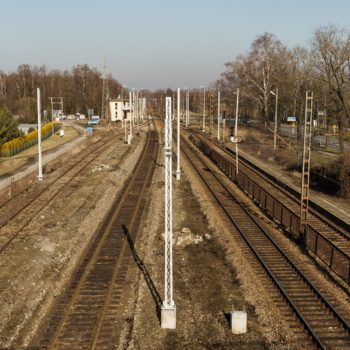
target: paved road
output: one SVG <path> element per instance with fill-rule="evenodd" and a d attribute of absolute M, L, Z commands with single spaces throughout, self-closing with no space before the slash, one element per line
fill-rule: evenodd
<path fill-rule="evenodd" d="M 293 138 L 297 138 L 297 129 L 292 127 L 288 125 L 282 124 L 279 132 L 281 136 L 287 136 Z M 337 135 L 329 135 L 328 138 L 328 148 L 332 149 L 339 152 L 339 139 Z M 313 138 L 315 144 L 319 145 L 321 147 L 325 147 L 326 145 L 326 136 L 324 135 L 318 135 Z M 344 146 L 346 150 L 350 150 L 350 144 L 349 142 L 345 142 Z M 303 128 L 301 131 L 303 135 Z"/>

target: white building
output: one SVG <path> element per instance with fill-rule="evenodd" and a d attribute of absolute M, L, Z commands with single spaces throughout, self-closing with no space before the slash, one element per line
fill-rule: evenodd
<path fill-rule="evenodd" d="M 130 104 L 129 100 L 128 100 L 120 98 L 116 99 L 113 99 L 109 101 L 109 105 L 110 111 L 111 121 L 115 121 L 130 120 Z"/>

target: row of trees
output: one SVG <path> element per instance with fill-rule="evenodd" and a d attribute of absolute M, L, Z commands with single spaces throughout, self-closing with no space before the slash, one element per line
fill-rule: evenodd
<path fill-rule="evenodd" d="M 256 38 L 252 43 L 249 51 L 237 57 L 231 62 L 226 63 L 226 69 L 216 83 L 216 89 L 234 92 L 236 88 L 240 88 L 242 98 L 241 102 L 249 116 L 255 116 L 268 123 L 273 119 L 275 98 L 270 92 L 279 89 L 279 123 L 282 116 L 291 115 L 297 115 L 299 122 L 303 120 L 306 90 L 314 91 L 314 111 L 323 111 L 327 116 L 327 124 L 336 123 L 339 131 L 340 150 L 342 154 L 340 165 L 340 177 L 342 192 L 345 196 L 349 194 L 349 170 L 346 165 L 346 156 L 344 152 L 344 134 L 350 123 L 350 34 L 348 30 L 331 25 L 316 30 L 312 38 L 310 48 L 298 47 L 289 49 L 272 34 L 266 33 Z"/>
<path fill-rule="evenodd" d="M 100 114 L 101 110 L 102 92 L 102 73 L 95 68 L 91 68 L 86 64 L 74 66 L 71 71 L 50 70 L 45 66 L 31 66 L 27 64 L 21 64 L 15 72 L 7 73 L 0 71 L 0 106 L 5 107 L 14 115 L 18 115 L 21 121 L 32 122 L 36 121 L 36 87 L 41 88 L 42 109 L 47 110 L 49 114 L 51 110 L 50 97 L 63 97 L 64 108 L 64 112 L 68 114 L 73 114 L 77 112 L 86 113 L 88 108 L 94 108 L 96 114 Z M 122 87 L 118 81 L 113 79 L 111 75 L 107 76 L 110 96 L 116 96 L 120 95 Z"/>
<path fill-rule="evenodd" d="M 250 49 L 246 54 L 240 55 L 233 61 L 226 63 L 226 71 L 222 73 L 221 77 L 216 83 L 216 87 L 221 90 L 234 91 L 239 87 L 241 91 L 242 103 L 251 115 L 256 115 L 268 123 L 273 118 L 274 98 L 270 92 L 279 89 L 279 116 L 290 115 L 295 115 L 302 119 L 304 114 L 305 94 L 306 90 L 314 91 L 314 102 L 315 110 L 326 112 L 329 123 L 336 122 L 341 132 L 349 126 L 350 80 L 350 32 L 331 25 L 327 27 L 321 28 L 314 33 L 310 49 L 299 47 L 289 49 L 284 45 L 272 34 L 266 33 L 256 38 L 251 45 Z M 342 140 L 341 142 L 341 151 L 344 151 Z"/>

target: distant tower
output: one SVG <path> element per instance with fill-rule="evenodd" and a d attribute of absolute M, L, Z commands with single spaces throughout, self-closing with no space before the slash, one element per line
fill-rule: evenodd
<path fill-rule="evenodd" d="M 101 118 L 105 119 L 108 123 L 109 119 L 109 91 L 107 75 L 106 58 L 104 60 L 104 67 L 103 84 L 102 99 Z"/>

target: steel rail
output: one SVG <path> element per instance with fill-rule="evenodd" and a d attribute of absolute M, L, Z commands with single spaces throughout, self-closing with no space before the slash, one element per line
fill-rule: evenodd
<path fill-rule="evenodd" d="M 272 185 L 282 193 L 297 204 L 300 202 L 300 193 L 284 182 L 278 179 L 247 159 L 243 156 L 239 156 L 239 161 L 242 166 L 243 165 Z M 343 237 L 350 240 L 350 224 L 346 222 L 331 212 L 317 204 L 313 201 L 309 199 L 309 210 L 314 216 L 333 229 Z M 235 151 L 216 142 L 207 138 L 202 132 L 192 128 L 186 128 L 191 132 L 195 133 L 206 139 L 206 141 L 212 143 L 229 156 L 235 156 Z M 245 175 L 250 178 L 248 174 Z"/>
<path fill-rule="evenodd" d="M 188 160 L 192 165 L 198 174 L 204 182 L 209 190 L 220 205 L 239 232 L 259 261 L 268 273 L 273 281 L 296 314 L 300 320 L 305 326 L 319 348 L 324 349 L 328 348 L 322 342 L 319 336 L 315 332 L 312 327 L 304 317 L 293 301 L 279 282 L 278 279 L 273 272 L 268 266 L 242 229 L 239 224 L 226 207 L 212 187 L 205 178 L 194 163 L 193 156 L 190 156 L 183 148 L 182 150 Z M 313 292 L 325 305 L 348 332 L 350 331 L 350 325 L 336 310 L 331 304 L 316 287 L 295 265 L 272 238 L 268 234 L 265 230 L 245 207 L 242 203 L 235 198 L 230 190 L 222 182 L 215 173 L 211 172 L 212 175 L 229 194 L 231 196 L 231 200 L 236 202 L 244 211 L 256 226 L 273 245 L 277 250 L 290 265 L 310 288 Z M 207 167 L 207 165 L 193 150 L 191 154 L 195 154 L 197 159 Z"/>
<path fill-rule="evenodd" d="M 350 269 L 347 273 L 346 264 L 350 263 L 349 251 L 350 247 L 344 246 L 349 240 L 348 236 L 344 236 L 341 232 L 339 235 L 339 239 L 344 239 L 344 242 L 336 242 L 336 238 L 331 236 L 328 232 L 329 228 L 334 228 L 334 234 L 337 235 L 340 231 L 330 223 L 320 220 L 320 223 L 309 223 L 307 226 L 307 236 L 300 236 L 304 240 L 303 244 L 324 263 L 327 268 L 341 278 L 345 283 L 350 284 Z M 248 168 L 249 173 L 243 171 L 239 172 L 252 183 L 264 192 L 268 193 L 268 197 L 269 197 L 282 208 L 287 210 L 290 216 L 292 215 L 299 218 L 295 208 L 290 206 L 296 206 L 295 199 L 289 197 L 288 193 L 272 182 L 263 175 L 256 173 L 256 170 L 250 168 L 245 164 L 242 165 Z M 331 250 L 331 259 L 325 260 L 324 254 L 317 244 L 319 238 L 324 240 L 328 245 Z M 278 199 L 279 192 L 274 193 L 265 186 L 258 183 L 259 178 L 267 183 L 267 186 L 271 186 L 274 190 L 283 192 L 281 195 L 286 195 L 292 202 L 288 204 L 282 201 L 282 198 Z M 279 219 L 274 216 L 274 206 L 271 214 L 263 202 L 262 204 L 258 198 L 258 201 L 270 215 L 284 226 L 288 230 L 292 230 L 292 236 L 296 237 L 293 231 L 291 220 L 289 226 L 282 222 L 282 215 Z M 345 267 L 340 266 L 337 261 L 333 261 L 333 256 L 338 256 L 338 261 L 341 259 L 346 259 Z M 244 186 L 245 181 L 241 184 L 236 177 L 235 182 L 242 188 L 255 198 L 254 194 L 250 193 Z M 218 155 L 233 167 L 236 167 L 226 156 Z M 212 149 L 211 142 L 204 138 L 205 141 L 199 141 L 203 144 Z M 316 236 L 314 245 L 307 240 L 315 234 Z M 214 143 L 224 154 L 228 152 Z M 310 221 L 319 219 L 315 216 L 310 216 Z M 325 234 L 317 228 L 317 225 L 324 230 Z M 258 179 L 251 178 L 258 175 Z M 213 149 L 213 151 L 219 154 L 220 153 Z M 197 130 L 196 133 L 202 135 Z M 318 225 L 327 225 L 323 227 Z"/>
<path fill-rule="evenodd" d="M 48 193 L 49 190 L 58 183 L 59 184 L 59 188 L 55 190 L 55 191 L 48 200 L 44 201 L 42 205 L 38 208 L 34 214 L 22 223 L 15 233 L 13 233 L 9 239 L 0 248 L 0 253 L 2 253 L 11 243 L 26 226 L 31 223 L 38 213 L 52 201 L 60 192 L 65 186 L 65 185 L 73 180 L 89 165 L 99 156 L 102 150 L 106 150 L 111 147 L 115 145 L 115 135 L 107 140 L 102 140 L 100 145 L 99 145 L 92 151 L 87 152 L 89 158 L 87 162 L 85 157 L 81 157 L 76 163 L 69 167 L 62 173 L 54 179 L 32 197 L 23 206 L 19 208 L 15 211 L 7 218 L 6 222 L 0 222 L 0 229 L 6 225 L 17 216 L 21 213 L 27 208 L 36 200 L 42 195 Z M 84 166 L 80 169 L 71 177 L 61 184 L 57 182 L 71 171 L 80 165 Z M 148 124 L 146 121 L 143 125 L 139 125 L 140 128 Z M 123 135 L 123 132 L 116 135 L 117 136 Z"/>
<path fill-rule="evenodd" d="M 121 225 L 120 219 L 123 211 L 130 210 L 130 202 L 126 203 L 127 196 L 135 196 L 133 191 L 141 186 L 141 190 L 137 191 L 136 203 L 130 216 L 128 216 L 128 232 L 132 228 L 136 230 L 139 224 L 141 203 L 145 201 L 144 194 L 149 187 L 155 165 L 149 166 L 143 171 L 146 165 L 144 161 L 145 157 L 153 160 L 158 148 L 157 143 L 153 141 L 149 148 L 151 136 L 149 131 L 147 141 L 144 147 L 134 170 L 128 179 L 121 193 L 115 201 L 105 219 L 100 231 L 101 232 L 95 240 L 97 244 L 93 244 L 90 249 L 91 255 L 87 258 L 85 258 L 86 264 L 80 267 L 82 274 L 78 273 L 78 283 L 74 285 L 73 295 L 69 294 L 68 302 L 65 307 L 63 316 L 59 316 L 59 322 L 55 324 L 54 334 L 49 334 L 49 342 L 48 349 L 56 348 L 65 327 L 75 304 L 79 307 L 78 298 L 83 295 L 84 285 L 88 280 L 88 275 L 91 274 L 98 264 L 98 260 L 104 261 L 108 258 L 110 253 L 107 249 L 110 245 L 109 241 L 117 239 L 113 232 L 116 230 L 116 224 Z M 119 233 L 119 238 L 120 245 L 115 253 L 115 257 L 112 262 L 108 262 L 107 269 L 113 265 L 111 272 L 107 272 L 108 283 L 106 279 L 107 286 L 103 285 L 103 291 L 101 290 L 103 297 L 102 305 L 96 311 L 96 322 L 89 334 L 89 347 L 93 349 L 99 347 L 98 343 L 100 332 L 102 328 L 105 314 L 107 313 L 117 275 L 120 276 L 126 273 L 125 267 L 127 256 L 128 239 L 122 238 Z M 89 283 L 93 282 L 92 275 Z"/>

